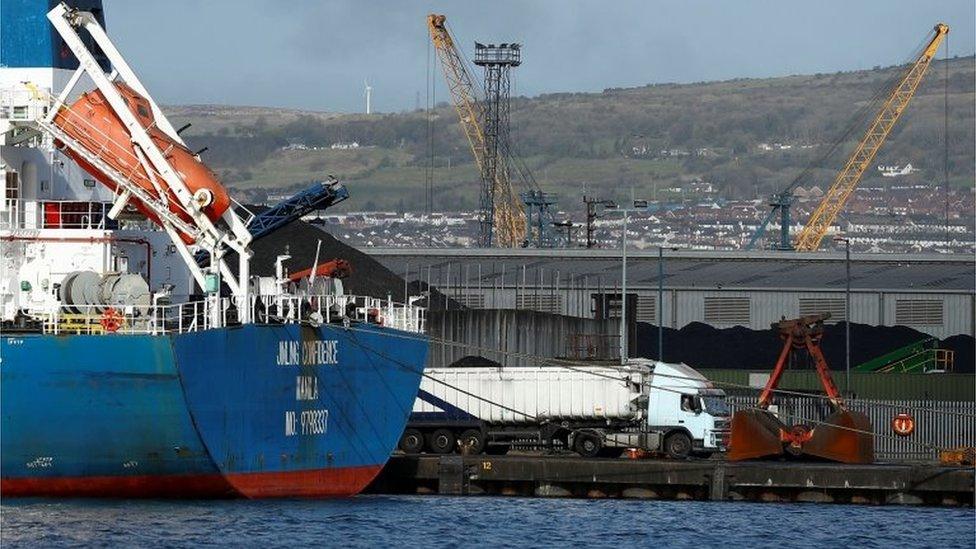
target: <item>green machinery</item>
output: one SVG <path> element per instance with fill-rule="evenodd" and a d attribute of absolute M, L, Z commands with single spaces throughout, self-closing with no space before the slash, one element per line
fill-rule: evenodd
<path fill-rule="evenodd" d="M 872 372 L 879 373 L 924 373 L 951 372 L 953 365 L 954 355 L 953 351 L 939 348 L 939 339 L 933 337 L 923 339 L 897 349 L 856 366 L 852 371 L 866 373 Z"/>

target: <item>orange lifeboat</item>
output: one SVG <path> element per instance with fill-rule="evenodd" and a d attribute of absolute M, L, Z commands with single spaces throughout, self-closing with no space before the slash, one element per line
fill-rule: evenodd
<path fill-rule="evenodd" d="M 84 94 L 68 108 L 61 109 L 54 118 L 54 124 L 125 177 L 152 195 L 159 198 L 159 192 L 136 154 L 130 135 L 121 119 L 115 113 L 100 90 L 94 90 Z M 167 159 L 192 194 L 203 197 L 206 205 L 201 209 L 210 220 L 217 221 L 230 206 L 229 194 L 210 169 L 196 158 L 194 154 L 157 127 L 149 102 L 127 85 L 117 82 L 115 85 L 132 113 L 145 129 L 154 143 Z M 181 207 L 176 196 L 157 172 L 154 177 L 167 197 L 170 210 L 184 220 L 192 224 L 192 219 Z M 103 184 L 115 191 L 118 187 L 113 180 L 68 148 L 66 152 L 82 167 Z M 139 199 L 132 198 L 130 204 L 158 224 L 159 217 Z M 192 244 L 192 238 L 182 235 L 187 244 Z"/>

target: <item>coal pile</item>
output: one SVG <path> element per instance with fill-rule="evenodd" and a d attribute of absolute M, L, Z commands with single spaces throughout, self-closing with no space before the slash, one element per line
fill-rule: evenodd
<path fill-rule="evenodd" d="M 753 330 L 745 327 L 717 328 L 696 321 L 678 330 L 664 328 L 664 360 L 670 362 L 684 362 L 697 368 L 720 368 L 769 370 L 774 366 L 783 343 L 775 330 Z M 852 367 L 914 342 L 930 338 L 927 334 L 903 326 L 885 327 L 851 323 Z M 845 323 L 827 325 L 821 346 L 828 364 L 835 371 L 845 366 Z M 959 334 L 941 341 L 941 347 L 955 351 L 954 373 L 974 373 L 974 338 Z M 646 323 L 637 323 L 636 351 L 638 356 L 657 359 L 658 330 L 656 326 Z"/>
<path fill-rule="evenodd" d="M 343 280 L 344 288 L 347 293 L 386 299 L 389 295 L 394 301 L 404 302 L 404 280 L 368 255 L 345 244 L 323 230 L 302 221 L 295 221 L 251 244 L 254 254 L 251 263 L 251 274 L 258 276 L 274 276 L 276 258 L 284 254 L 293 256 L 283 263 L 287 271 L 293 273 L 312 267 L 315 261 L 317 244 L 321 240 L 319 263 L 336 258 L 348 260 L 352 265 L 352 275 Z M 425 300 L 416 303 L 434 310 L 445 308 L 455 309 L 463 307 L 432 288 L 429 301 Z M 426 284 L 415 281 L 408 285 L 407 291 L 411 296 L 427 290 Z M 232 268 L 236 267 L 236 257 L 229 259 Z"/>
<path fill-rule="evenodd" d="M 954 351 L 954 372 L 959 373 L 976 373 L 976 340 L 972 337 L 964 335 L 956 335 L 942 340 L 941 347 Z"/>

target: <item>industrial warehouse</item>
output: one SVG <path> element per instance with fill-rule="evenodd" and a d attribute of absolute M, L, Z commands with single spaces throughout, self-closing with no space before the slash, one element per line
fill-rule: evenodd
<path fill-rule="evenodd" d="M 940 339 L 958 335 L 974 336 L 976 297 L 973 275 L 976 264 L 972 256 L 857 254 L 848 262 L 842 253 L 807 254 L 788 252 L 705 252 L 678 250 L 628 251 L 626 283 L 627 306 L 637 321 L 679 329 L 695 321 L 722 328 L 736 325 L 763 331 L 779 319 L 818 313 L 830 313 L 829 323 L 846 320 L 847 286 L 850 281 L 850 322 L 875 326 L 905 326 Z M 619 318 L 623 260 L 620 250 L 593 249 L 563 250 L 504 250 L 492 249 L 452 250 L 366 249 L 367 253 L 406 280 L 425 281 L 456 303 L 468 308 L 525 309 L 585 318 Z"/>

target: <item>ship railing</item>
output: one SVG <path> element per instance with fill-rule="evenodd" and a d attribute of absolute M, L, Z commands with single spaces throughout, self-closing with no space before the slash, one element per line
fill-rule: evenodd
<path fill-rule="evenodd" d="M 3 199 L 0 203 L 0 229 L 11 230 L 22 229 L 27 228 L 23 221 L 23 202 L 17 198 L 10 198 L 8 190 L 8 196 Z"/>
<path fill-rule="evenodd" d="M 350 322 L 363 323 L 389 327 L 408 332 L 423 333 L 426 328 L 426 309 L 415 305 L 395 302 L 390 298 L 383 299 L 366 296 L 339 294 L 307 295 L 273 294 L 253 296 L 251 316 L 259 322 L 273 322 L 288 323 L 309 321 L 326 324 Z"/>
<path fill-rule="evenodd" d="M 120 306 L 114 307 L 103 305 L 69 305 L 54 308 L 50 311 L 39 315 L 42 322 L 42 329 L 44 333 L 59 335 L 63 334 L 82 335 L 129 334 L 156 334 L 153 319 L 152 308 L 145 306 Z"/>
<path fill-rule="evenodd" d="M 108 218 L 108 213 L 112 205 L 111 203 L 103 202 L 69 201 L 51 201 L 42 201 L 41 228 L 102 229 L 114 229 L 118 226 L 117 222 Z M 88 187 L 87 181 L 92 181 L 93 186 L 94 180 L 85 180 Z"/>
<path fill-rule="evenodd" d="M 63 305 L 39 315 L 44 333 L 88 335 L 189 333 L 238 323 L 237 308 L 230 297 L 166 304 L 117 306 L 95 305 Z M 309 323 L 314 324 L 369 324 L 422 334 L 426 328 L 426 308 L 367 296 L 349 295 L 283 295 L 255 295 L 250 302 L 252 316 L 258 323 L 271 324 Z"/>
<path fill-rule="evenodd" d="M 228 325 L 228 321 L 236 321 L 234 310 L 231 306 L 231 299 L 226 298 L 208 299 L 184 302 L 173 304 L 157 305 L 152 316 L 152 333 L 156 334 L 171 333 L 189 333 Z"/>
<path fill-rule="evenodd" d="M 42 323 L 42 332 L 50 334 L 99 335 L 122 334 L 126 335 L 139 334 L 158 335 L 168 333 L 182 333 L 208 329 L 228 325 L 229 315 L 234 310 L 230 306 L 230 298 L 220 298 L 219 301 L 205 300 L 172 304 L 114 306 L 104 305 L 60 305 L 49 311 L 37 315 Z"/>

